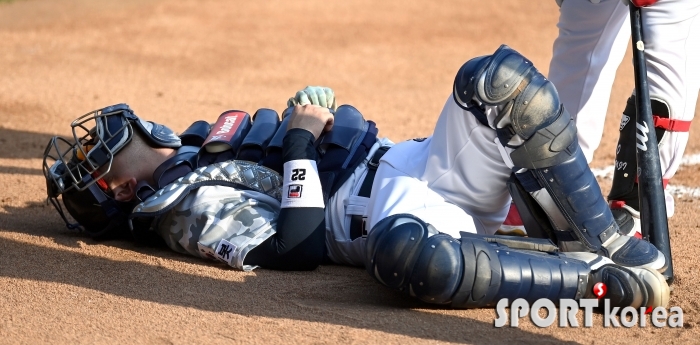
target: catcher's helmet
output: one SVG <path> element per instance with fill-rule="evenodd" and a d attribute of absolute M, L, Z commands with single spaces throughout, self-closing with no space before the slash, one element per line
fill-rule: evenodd
<path fill-rule="evenodd" d="M 181 145 L 180 138 L 170 129 L 162 125 L 140 120 L 126 104 L 117 104 L 85 114 L 71 123 L 73 140 L 56 136 L 51 139 L 44 152 L 43 170 L 47 183 L 47 196 L 66 223 L 67 227 L 72 229 L 77 228 L 84 230 L 94 237 L 102 237 L 120 230 L 126 230 L 128 216 L 135 202 L 119 202 L 115 200 L 107 185 L 102 179 L 110 171 L 114 156 L 132 140 L 134 127 L 146 138 L 151 146 L 177 148 Z M 77 223 L 69 222 L 58 199 L 61 195 L 64 207 Z"/>

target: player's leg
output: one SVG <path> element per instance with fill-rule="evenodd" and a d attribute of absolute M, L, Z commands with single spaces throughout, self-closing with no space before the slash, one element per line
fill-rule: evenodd
<path fill-rule="evenodd" d="M 511 154 L 503 159 L 513 159 L 508 164 L 512 166 L 519 181 L 545 211 L 555 230 L 561 248 L 568 250 L 586 250 L 603 255 L 624 266 L 644 266 L 662 269 L 665 265 L 665 258 L 652 244 L 636 238 L 622 235 L 579 146 L 573 121 L 560 102 L 554 85 L 537 71 L 530 61 L 514 50 L 503 45 L 493 55 L 470 60 L 459 70 L 455 83 L 455 97 L 463 108 L 496 109 L 496 116 L 489 120 L 489 125 L 495 128 L 499 141 Z"/>
<path fill-rule="evenodd" d="M 593 2 L 589 0 L 565 0 L 561 5 L 558 25 L 559 35 L 553 43 L 553 55 L 549 69 L 549 78 L 557 88 L 561 101 L 575 120 L 578 130 L 579 143 L 588 163 L 592 160 L 594 151 L 598 148 L 602 135 L 611 92 L 616 72 L 625 54 L 630 36 L 629 9 L 620 0 L 604 0 Z"/>
<path fill-rule="evenodd" d="M 393 146 L 386 154 L 405 155 L 406 159 L 413 161 L 401 166 L 401 171 L 391 163 L 397 163 L 397 158 L 381 162 L 375 176 L 371 197 L 367 206 L 367 230 L 372 229 L 379 221 L 395 214 L 409 213 L 436 227 L 440 232 L 449 234 L 454 237 L 459 237 L 460 231 L 475 233 L 483 231 L 482 226 L 457 205 L 446 201 L 444 197 L 428 187 L 426 182 L 408 174 L 404 171 L 410 170 L 414 162 L 425 161 L 420 159 L 425 153 L 424 146 L 417 142 L 410 141 Z"/>
<path fill-rule="evenodd" d="M 557 303 L 562 298 L 571 299 L 592 298 L 592 287 L 599 282 L 606 283 L 608 291 L 606 296 L 614 306 L 631 306 L 637 308 L 644 306 L 666 306 L 669 298 L 669 289 L 663 277 L 656 270 L 641 268 L 626 268 L 614 264 L 607 258 L 590 253 L 578 253 L 558 254 L 550 241 L 512 237 L 484 236 L 464 233 L 459 240 L 445 234 L 440 234 L 433 228 L 414 216 L 398 214 L 384 219 L 373 228 L 368 237 L 365 265 L 370 275 L 386 286 L 404 291 L 426 302 L 461 308 L 491 307 L 503 298 L 513 299 L 523 298 L 531 302 L 544 297 Z"/>
<path fill-rule="evenodd" d="M 664 182 L 668 181 L 676 172 L 680 164 L 689 136 L 688 130 L 694 115 L 700 80 L 700 2 L 694 1 L 660 0 L 653 5 L 643 9 L 643 31 L 650 97 L 652 101 L 652 112 L 655 119 L 656 135 L 659 142 L 659 155 Z M 616 164 L 618 168 L 614 171 L 613 186 L 609 195 L 611 206 L 615 208 L 624 207 L 634 215 L 639 208 L 638 187 L 636 180 L 636 130 L 634 125 L 636 121 L 636 112 L 633 98 L 629 101 L 623 114 L 616 156 Z M 667 209 L 669 216 L 674 213 L 673 196 L 667 195 Z"/>
<path fill-rule="evenodd" d="M 470 112 L 458 106 L 451 95 L 442 110 L 432 136 L 423 140 L 413 140 L 400 143 L 391 148 L 383 157 L 375 178 L 367 217 L 371 226 L 388 215 L 399 213 L 411 213 L 438 227 L 440 231 L 459 237 L 459 231 L 466 231 L 493 234 L 505 217 L 510 203 L 510 198 L 506 184 L 511 172 L 504 162 L 496 134 L 493 129 L 483 124 Z M 461 220 L 463 213 L 472 219 L 468 221 Z"/>

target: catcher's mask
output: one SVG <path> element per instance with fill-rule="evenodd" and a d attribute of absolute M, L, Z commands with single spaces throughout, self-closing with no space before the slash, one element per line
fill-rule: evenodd
<path fill-rule="evenodd" d="M 51 139 L 44 152 L 43 170 L 47 183 L 47 192 L 48 198 L 70 229 L 82 229 L 94 237 L 102 237 L 117 230 L 125 228 L 127 217 L 135 202 L 118 202 L 113 198 L 113 194 L 102 178 L 110 171 L 115 155 L 127 145 L 133 137 L 135 127 L 147 140 L 150 146 L 176 148 L 181 146 L 180 138 L 170 129 L 162 125 L 140 119 L 126 104 L 118 104 L 90 112 L 71 122 L 73 136 L 72 140 L 56 136 Z M 58 199 L 62 195 L 63 206 L 77 223 L 69 222 Z"/>

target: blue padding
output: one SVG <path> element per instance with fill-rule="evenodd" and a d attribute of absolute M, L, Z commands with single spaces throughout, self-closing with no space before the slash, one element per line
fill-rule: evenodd
<path fill-rule="evenodd" d="M 475 76 L 490 60 L 490 56 L 482 56 L 468 60 L 459 70 L 455 78 L 453 89 L 453 99 L 460 107 L 474 115 L 480 123 L 486 126 L 489 126 L 487 118 L 484 112 L 478 104 L 473 99 L 475 92 L 476 80 Z"/>
<path fill-rule="evenodd" d="M 263 108 L 257 111 L 253 116 L 253 123 L 250 130 L 244 139 L 238 152 L 237 159 L 255 162 L 260 162 L 264 155 L 265 149 L 279 128 L 280 122 L 279 116 L 274 110 Z"/>
<path fill-rule="evenodd" d="M 580 148 L 576 145 L 576 149 L 572 156 L 560 164 L 551 167 L 531 170 L 543 187 L 547 190 L 559 209 L 565 217 L 581 242 L 592 250 L 599 250 L 604 242 L 617 232 L 617 226 L 608 205 L 603 196 L 597 181 L 592 173 Z"/>
<path fill-rule="evenodd" d="M 401 288 L 406 286 L 409 282 L 414 271 L 414 267 L 418 259 L 419 255 L 423 249 L 428 238 L 428 232 L 426 227 L 421 222 L 411 221 L 399 225 L 393 224 L 388 228 L 381 230 L 376 230 L 382 232 L 376 241 L 376 247 L 371 264 L 374 268 L 374 277 L 387 286 L 393 288 Z"/>
<path fill-rule="evenodd" d="M 342 105 L 335 111 L 334 122 L 332 130 L 323 136 L 319 143 L 322 149 L 330 145 L 333 145 L 344 148 L 348 152 L 352 150 L 354 144 L 363 137 L 367 129 L 365 120 L 362 115 L 357 109 L 350 105 Z"/>
<path fill-rule="evenodd" d="M 542 187 L 537 180 L 537 179 L 530 170 L 528 170 L 521 173 L 515 173 L 516 177 L 525 190 L 530 193 L 540 190 Z"/>
<path fill-rule="evenodd" d="M 498 255 L 502 270 L 502 277 L 501 288 L 495 297 L 495 301 L 505 298 L 513 299 L 518 298 L 523 298 L 532 303 L 538 299 L 545 298 L 553 301 L 557 301 L 562 298 L 574 298 L 578 292 L 579 273 L 587 273 L 589 269 L 585 263 L 579 261 L 569 260 L 565 263 L 563 259 L 555 254 L 529 252 L 510 250 L 506 247 L 500 247 Z"/>
<path fill-rule="evenodd" d="M 271 109 L 261 108 L 253 116 L 253 125 L 243 141 L 242 146 L 251 145 L 256 145 L 264 148 L 270 141 L 278 129 L 280 122 L 277 112 Z"/>
<path fill-rule="evenodd" d="M 180 138 L 183 146 L 190 146 L 201 147 L 204 142 L 208 136 L 211 129 L 210 123 L 202 120 L 198 120 L 190 125 L 187 129 L 180 134 Z"/>
<path fill-rule="evenodd" d="M 259 163 L 281 174 L 283 173 L 283 149 L 282 151 L 283 140 L 286 133 L 289 121 L 291 117 L 285 114 L 291 113 L 290 108 L 288 108 L 283 114 L 283 119 L 279 125 L 277 130 L 265 149 L 265 155 Z"/>
<path fill-rule="evenodd" d="M 586 282 L 579 279 L 582 275 L 586 275 L 590 272 L 590 268 L 585 262 L 562 257 L 555 253 L 516 249 L 497 243 L 491 243 L 481 239 L 479 235 L 462 233 L 461 244 L 461 249 L 464 256 L 464 276 L 462 284 L 452 300 L 452 307 L 468 308 L 494 306 L 501 298 L 515 299 L 520 298 L 533 302 L 541 298 L 546 298 L 556 302 L 562 298 L 576 298 L 580 291 L 580 285 Z M 523 239 L 525 243 L 529 239 Z"/>
<path fill-rule="evenodd" d="M 460 249 L 460 242 L 449 235 L 443 234 L 436 234 L 429 238 L 424 245 L 416 262 L 411 279 L 411 290 L 416 297 L 426 302 L 438 304 L 445 304 L 450 303 L 461 282 L 465 267 Z"/>
<path fill-rule="evenodd" d="M 121 111 L 121 116 L 115 116 L 118 117 L 123 117 L 132 123 L 133 127 L 140 131 L 150 142 L 158 147 L 178 148 L 182 145 L 180 137 L 171 129 L 166 126 L 150 121 L 145 121 L 139 118 L 127 104 L 118 104 L 113 106 L 107 107 L 102 110 L 103 113 Z"/>
<path fill-rule="evenodd" d="M 335 112 L 333 129 L 319 138 L 318 145 L 322 154 L 318 163 L 318 168 L 324 195 L 326 199 L 334 194 L 341 185 L 351 176 L 355 169 L 366 157 L 372 146 L 376 143 L 378 131 L 374 122 L 365 120 L 360 112 L 350 105 L 341 105 Z"/>
<path fill-rule="evenodd" d="M 102 139 L 104 140 L 110 138 L 106 142 L 107 147 L 114 152 L 115 147 L 123 138 L 125 134 L 130 134 L 127 126 L 129 121 L 125 117 L 116 115 L 111 115 L 103 118 L 105 126 L 103 128 L 104 132 Z M 147 135 L 149 133 L 144 133 Z"/>
<path fill-rule="evenodd" d="M 285 116 L 279 125 L 274 135 L 268 144 L 266 148 L 266 154 L 270 155 L 270 152 L 278 150 L 281 152 L 284 137 L 286 133 L 289 121 L 291 117 L 289 116 Z"/>

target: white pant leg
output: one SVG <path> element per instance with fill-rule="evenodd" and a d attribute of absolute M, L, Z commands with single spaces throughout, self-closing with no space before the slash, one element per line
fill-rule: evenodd
<path fill-rule="evenodd" d="M 483 227 L 478 228 L 474 219 L 458 206 L 449 202 L 442 196 L 428 187 L 427 181 L 420 180 L 417 176 L 400 164 L 395 164 L 404 158 L 415 158 L 419 155 L 424 155 L 430 139 L 422 143 L 410 141 L 400 143 L 391 148 L 386 154 L 407 155 L 399 159 L 388 157 L 389 161 L 382 161 L 377 171 L 373 185 L 372 194 L 367 209 L 368 215 L 367 222 L 370 230 L 381 220 L 389 216 L 402 213 L 411 214 L 434 226 L 438 231 L 448 234 L 456 238 L 460 238 L 460 231 L 475 233 L 483 233 Z"/>
<path fill-rule="evenodd" d="M 589 0 L 565 0 L 562 4 L 558 23 L 559 35 L 553 45 L 553 55 L 549 69 L 549 78 L 554 84 L 566 109 L 576 121 L 580 146 L 588 162 L 592 161 L 593 153 L 598 147 L 601 140 L 611 92 L 616 72 L 625 54 L 630 36 L 629 8 L 619 0 L 603 0 L 598 3 L 593 3 Z"/>
<path fill-rule="evenodd" d="M 383 158 L 376 175 L 368 211 L 368 221 L 371 227 L 386 216 L 399 213 L 411 213 L 434 225 L 438 230 L 459 237 L 458 232 L 465 231 L 492 234 L 504 220 L 509 208 L 511 199 L 506 184 L 511 172 L 502 155 L 502 146 L 498 145 L 495 130 L 479 123 L 475 116 L 459 107 L 450 96 L 444 107 L 431 137 L 422 142 L 410 141 L 398 144 L 388 151 Z M 495 114 L 488 116 L 492 120 Z"/>
<path fill-rule="evenodd" d="M 643 31 L 650 97 L 662 100 L 667 103 L 670 109 L 670 118 L 686 121 L 693 120 L 700 83 L 700 21 L 698 17 L 700 11 L 700 1 L 660 0 L 657 3 L 642 10 Z M 663 177 L 669 179 L 674 175 L 678 168 L 689 137 L 689 132 L 667 132 L 660 141 L 659 150 Z"/>
<path fill-rule="evenodd" d="M 645 53 L 650 97 L 661 100 L 669 106 L 671 119 L 689 121 L 693 119 L 700 85 L 700 22 L 698 18 L 700 11 L 700 1 L 661 0 L 654 5 L 644 8 L 642 14 L 643 35 L 645 43 Z M 659 153 L 663 179 L 671 179 L 679 168 L 689 136 L 689 132 L 671 132 L 667 131 L 659 142 Z M 675 208 L 673 196 L 666 192 L 667 214 L 672 217 Z"/>

